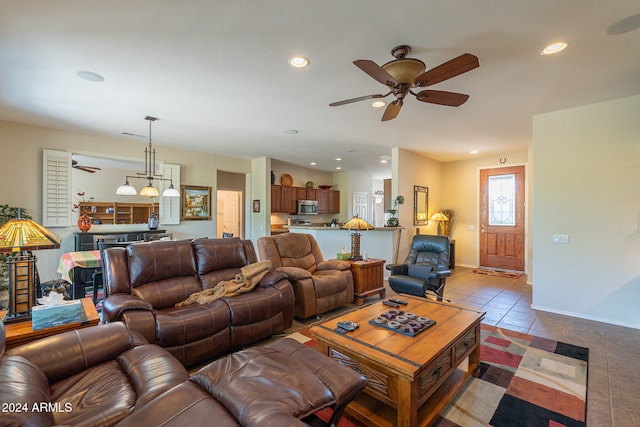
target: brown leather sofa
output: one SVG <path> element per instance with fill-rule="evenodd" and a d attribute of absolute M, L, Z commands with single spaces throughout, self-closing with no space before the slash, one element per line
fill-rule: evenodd
<path fill-rule="evenodd" d="M 72 331 L 42 339 L 5 352 L 5 325 L 0 321 L 0 426 L 35 426 L 67 425 L 74 426 L 194 426 L 209 425 L 232 426 L 289 426 L 306 425 L 305 418 L 325 407 L 333 407 L 332 425 L 337 425 L 345 407 L 366 386 L 366 379 L 359 373 L 291 339 L 284 338 L 263 347 L 254 347 L 228 355 L 202 368 L 190 377 L 180 362 L 159 346 L 147 344 L 137 333 L 131 332 L 120 322 Z"/>
<path fill-rule="evenodd" d="M 0 416 L 0 425 L 25 426 L 47 426 L 56 424 L 86 426 L 113 425 L 158 396 L 189 379 L 188 373 L 180 363 L 166 351 L 155 345 L 141 345 L 145 340 L 130 331 L 121 322 L 73 331 L 49 337 L 9 350 L 4 355 L 5 339 L 4 323 L 0 322 L 0 400 L 3 410 Z"/>
<path fill-rule="evenodd" d="M 129 328 L 142 334 L 148 342 L 165 348 L 186 366 L 192 366 L 282 332 L 293 324 L 294 294 L 291 284 L 284 273 L 273 271 L 267 273 L 253 290 L 241 295 L 221 299 L 202 305 L 174 306 L 192 294 L 213 287 L 220 281 L 233 279 L 244 266 L 258 261 L 251 241 L 235 238 L 213 239 L 202 238 L 194 240 L 162 241 L 132 244 L 126 248 L 111 248 L 105 251 L 103 266 L 108 296 L 103 303 L 103 319 L 105 323 L 123 321 Z"/>
<path fill-rule="evenodd" d="M 337 260 L 324 260 L 318 244 L 312 235 L 300 233 L 286 233 L 278 235 L 259 237 L 257 243 L 258 249 L 261 260 L 270 260 L 275 270 L 286 274 L 293 287 L 295 295 L 295 316 L 303 319 L 326 312 L 354 300 L 353 279 L 349 263 Z"/>

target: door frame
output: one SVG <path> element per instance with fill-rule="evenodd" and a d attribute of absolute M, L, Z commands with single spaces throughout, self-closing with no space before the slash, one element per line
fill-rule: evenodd
<path fill-rule="evenodd" d="M 524 195 L 523 199 L 524 205 L 524 273 L 529 277 L 529 220 L 529 208 L 530 204 L 529 195 L 529 170 L 527 162 L 513 163 L 478 167 L 476 173 L 475 179 L 476 183 L 476 188 L 475 229 L 474 237 L 476 244 L 476 267 L 480 267 L 480 258 L 481 254 L 480 247 L 480 241 L 481 225 L 480 221 L 481 213 L 480 186 L 480 170 L 507 168 L 523 166 L 525 175 L 524 180 Z"/>

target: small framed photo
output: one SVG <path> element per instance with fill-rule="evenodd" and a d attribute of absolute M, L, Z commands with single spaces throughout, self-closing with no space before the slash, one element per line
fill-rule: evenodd
<path fill-rule="evenodd" d="M 185 185 L 181 185 L 181 198 L 182 202 L 181 209 L 181 220 L 211 220 L 211 187 Z"/>
<path fill-rule="evenodd" d="M 259 213 L 260 211 L 260 200 L 253 200 L 253 212 L 255 213 Z"/>

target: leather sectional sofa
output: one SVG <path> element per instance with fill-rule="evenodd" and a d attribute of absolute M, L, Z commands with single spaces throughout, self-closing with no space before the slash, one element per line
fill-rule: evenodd
<path fill-rule="evenodd" d="M 143 338 L 119 322 L 72 331 L 42 339 L 5 352 L 5 325 L 0 321 L 0 426 L 33 426 L 69 425 L 78 426 L 200 426 L 209 425 L 232 426 L 303 426 L 305 418 L 325 407 L 332 407 L 334 411 L 332 422 L 337 423 L 345 407 L 366 385 L 366 379 L 359 373 L 291 339 L 285 338 L 262 347 L 252 347 L 223 357 L 202 368 L 190 376 L 182 364 L 163 348 L 146 342 Z"/>
<path fill-rule="evenodd" d="M 177 303 L 186 300 L 191 294 L 212 288 L 220 281 L 233 279 L 244 266 L 258 261 L 251 241 L 237 238 L 211 239 L 203 238 L 194 240 L 160 241 L 132 244 L 126 248 L 111 248 L 105 251 L 103 265 L 108 296 L 103 303 L 103 323 L 122 321 L 132 330 L 141 334 L 148 342 L 165 348 L 185 366 L 193 366 L 282 332 L 292 326 L 295 304 L 293 288 L 285 274 L 273 270 L 267 273 L 252 291 L 236 296 L 219 299 L 208 304 L 174 307 Z"/>

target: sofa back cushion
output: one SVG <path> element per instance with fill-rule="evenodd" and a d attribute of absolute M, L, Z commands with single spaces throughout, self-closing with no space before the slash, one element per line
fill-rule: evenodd
<path fill-rule="evenodd" d="M 257 262 L 257 258 L 251 241 L 235 237 L 233 238 L 215 238 L 211 239 L 207 238 L 196 239 L 191 242 L 195 259 L 197 272 L 200 278 L 202 288 L 206 289 L 214 287 L 220 281 L 232 279 L 241 272 L 241 268 L 249 264 Z"/>
<path fill-rule="evenodd" d="M 191 294 L 203 290 L 196 275 L 197 273 L 190 240 L 178 240 L 176 241 L 155 241 L 127 246 L 129 274 L 131 286 L 131 293 L 151 303 L 155 310 L 169 307 L 185 299 Z"/>

